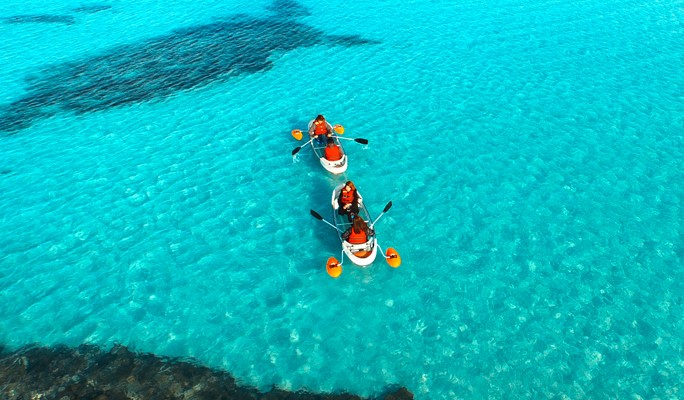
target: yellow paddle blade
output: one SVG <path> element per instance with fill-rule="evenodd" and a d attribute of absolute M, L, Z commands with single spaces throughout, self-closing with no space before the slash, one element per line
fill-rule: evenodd
<path fill-rule="evenodd" d="M 293 137 L 297 140 L 301 140 L 303 137 L 302 131 L 298 129 L 293 129 L 291 133 Z"/>
<path fill-rule="evenodd" d="M 340 135 L 343 135 L 344 133 L 344 128 L 342 125 L 338 124 L 336 124 L 333 128 L 334 132 Z"/>
<path fill-rule="evenodd" d="M 342 271 L 342 267 L 339 263 L 337 259 L 333 257 L 329 257 L 327 261 L 326 268 L 327 273 L 333 278 L 337 278 L 341 275 Z"/>
<path fill-rule="evenodd" d="M 388 248 L 386 252 L 386 260 L 389 265 L 393 268 L 398 268 L 401 264 L 401 258 L 399 254 L 396 250 L 392 248 Z"/>

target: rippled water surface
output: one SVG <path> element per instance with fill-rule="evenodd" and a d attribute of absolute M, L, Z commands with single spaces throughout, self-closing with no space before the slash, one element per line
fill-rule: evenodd
<path fill-rule="evenodd" d="M 28 343 L 121 345 L 162 355 L 186 357 L 230 371 L 244 383 L 259 386 L 375 394 L 388 384 L 405 385 L 420 399 L 485 398 L 677 398 L 684 395 L 684 233 L 684 2 L 598 1 L 401 2 L 279 1 L 54 2 L 5 0 L 0 7 L 0 317 L 0 343 L 14 349 Z M 328 219 L 330 190 L 346 179 L 353 179 L 374 216 L 392 199 L 394 207 L 376 224 L 380 246 L 397 248 L 404 262 L 397 270 L 379 260 L 366 270 L 347 264 L 336 281 L 325 273 L 326 258 L 340 255 L 336 232 L 308 214 L 312 208 Z M 292 160 L 297 142 L 289 133 L 320 113 L 345 127 L 345 137 L 369 139 L 368 146 L 345 141 L 350 165 L 345 177 L 326 174 L 306 147 Z"/>

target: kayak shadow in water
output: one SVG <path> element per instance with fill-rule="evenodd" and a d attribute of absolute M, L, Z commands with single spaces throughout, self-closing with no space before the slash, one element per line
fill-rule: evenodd
<path fill-rule="evenodd" d="M 82 114 L 105 110 L 109 108 L 165 98 L 179 91 L 190 90 L 235 76 L 265 71 L 273 67 L 269 57 L 275 53 L 291 51 L 298 48 L 324 45 L 347 47 L 379 43 L 356 35 L 327 35 L 322 31 L 299 22 L 295 19 L 309 14 L 307 9 L 292 0 L 276 0 L 268 8 L 271 16 L 260 18 L 239 14 L 213 23 L 179 29 L 167 35 L 149 39 L 139 43 L 116 47 L 103 54 L 52 66 L 26 78 L 26 94 L 8 105 L 0 106 L 0 132 L 13 133 L 29 127 L 38 121 L 60 113 Z"/>

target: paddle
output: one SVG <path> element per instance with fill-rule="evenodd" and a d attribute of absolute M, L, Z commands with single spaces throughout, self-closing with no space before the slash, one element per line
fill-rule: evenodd
<path fill-rule="evenodd" d="M 327 221 L 319 214 L 315 211 L 311 209 L 310 212 L 313 217 L 324 222 L 330 226 L 336 229 L 338 232 L 343 233 L 339 228 Z"/>
<path fill-rule="evenodd" d="M 387 212 L 392 206 L 392 201 L 389 201 L 389 202 L 385 207 L 381 214 L 376 218 L 370 226 L 371 230 L 375 224 L 380 218 L 383 214 Z"/>
<path fill-rule="evenodd" d="M 296 155 L 302 148 L 303 147 L 310 143 L 315 139 L 313 138 L 312 138 L 304 144 L 292 150 L 292 156 Z"/>
<path fill-rule="evenodd" d="M 337 139 L 351 140 L 356 141 L 354 142 L 360 143 L 365 145 L 368 144 L 368 140 L 364 138 L 351 138 L 336 136 L 339 138 Z"/>
<path fill-rule="evenodd" d="M 334 278 L 338 278 L 342 272 L 342 264 L 344 260 L 344 251 L 342 251 L 341 256 L 342 263 L 333 257 L 329 257 L 326 264 L 326 270 L 329 275 Z M 334 228 L 339 232 L 342 233 L 341 230 L 324 219 L 322 216 L 312 209 L 311 208 L 310 214 L 317 219 L 322 221 Z"/>

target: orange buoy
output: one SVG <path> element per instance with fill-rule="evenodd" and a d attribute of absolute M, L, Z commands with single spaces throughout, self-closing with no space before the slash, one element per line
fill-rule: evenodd
<path fill-rule="evenodd" d="M 344 133 L 344 128 L 342 125 L 338 124 L 336 124 L 333 128 L 334 132 L 340 135 L 343 135 Z"/>
<path fill-rule="evenodd" d="M 401 263 L 401 258 L 397 251 L 396 250 L 392 248 L 388 248 L 386 252 L 386 260 L 389 265 L 394 268 L 400 267 Z"/>
<path fill-rule="evenodd" d="M 298 129 L 293 129 L 291 133 L 293 137 L 297 140 L 301 140 L 303 137 L 302 131 Z"/>
<path fill-rule="evenodd" d="M 341 275 L 342 271 L 342 267 L 339 263 L 337 259 L 333 257 L 329 257 L 327 261 L 326 268 L 327 273 L 333 278 L 337 278 Z"/>

